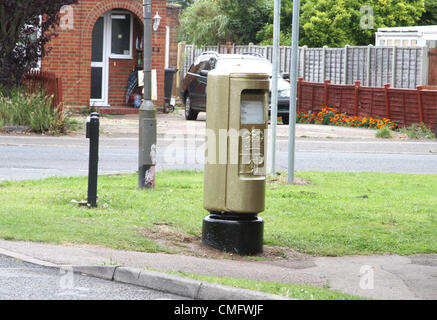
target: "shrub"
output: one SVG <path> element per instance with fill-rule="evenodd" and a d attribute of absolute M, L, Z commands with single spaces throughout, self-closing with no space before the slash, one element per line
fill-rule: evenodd
<path fill-rule="evenodd" d="M 391 132 L 391 130 L 386 126 L 384 126 L 379 129 L 378 130 L 376 134 L 376 138 L 383 138 L 387 139 L 392 137 Z"/>
<path fill-rule="evenodd" d="M 57 134 L 65 132 L 68 121 L 65 115 L 57 108 L 52 108 L 52 96 L 47 96 L 43 90 L 38 91 L 34 93 L 28 93 L 22 88 L 10 90 L 7 95 L 3 92 L 0 92 L 0 115 L 1 123 L 4 124 L 26 126 L 30 127 L 32 131 L 44 133 Z"/>
<path fill-rule="evenodd" d="M 421 124 L 412 124 L 411 126 L 402 128 L 400 131 L 404 134 L 407 135 L 408 138 L 413 139 L 417 139 L 426 138 L 431 139 L 429 138 L 434 138 L 437 136 L 423 123 L 419 123 Z"/>

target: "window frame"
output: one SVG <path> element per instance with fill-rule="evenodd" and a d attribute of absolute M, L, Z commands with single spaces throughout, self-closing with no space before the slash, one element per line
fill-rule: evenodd
<path fill-rule="evenodd" d="M 133 16 L 131 12 L 125 11 L 120 11 L 114 10 L 116 11 L 111 11 L 109 15 L 109 19 L 107 19 L 107 27 L 108 33 L 107 31 L 108 51 L 108 57 L 111 59 L 124 59 L 128 60 L 133 59 Z M 117 18 L 113 18 L 113 15 L 121 15 L 121 14 L 130 16 L 130 20 L 129 41 L 129 53 L 128 55 L 122 54 L 116 54 L 112 53 L 112 20 Z"/>

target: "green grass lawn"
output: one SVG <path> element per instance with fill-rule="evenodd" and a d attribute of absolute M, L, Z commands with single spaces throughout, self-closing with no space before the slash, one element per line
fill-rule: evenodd
<path fill-rule="evenodd" d="M 264 241 L 266 245 L 289 247 L 304 253 L 320 255 L 373 254 L 391 253 L 404 255 L 418 253 L 437 253 L 437 175 L 382 174 L 378 173 L 346 173 L 301 172 L 296 175 L 312 184 L 288 186 L 282 183 L 283 176 L 277 181 L 267 183 L 266 210 L 260 216 L 265 220 Z M 58 243 L 94 244 L 113 248 L 143 251 L 167 251 L 142 235 L 141 230 L 164 223 L 180 232 L 197 235 L 201 234 L 202 219 L 208 214 L 203 208 L 203 173 L 191 171 L 166 171 L 157 173 L 157 186 L 155 190 L 138 190 L 136 175 L 99 176 L 98 197 L 99 208 L 95 209 L 79 207 L 70 200 L 85 200 L 87 189 L 87 177 L 51 178 L 45 180 L 0 182 L 0 238 Z"/>
<path fill-rule="evenodd" d="M 307 285 L 283 283 L 277 283 L 273 282 L 252 280 L 237 278 L 208 276 L 202 275 L 196 275 L 183 272 L 170 272 L 179 276 L 188 277 L 197 280 L 202 281 L 240 288 L 258 291 L 302 300 L 370 300 L 370 299 L 358 296 L 351 295 L 335 290 L 329 289 L 329 286 L 318 287 Z"/>

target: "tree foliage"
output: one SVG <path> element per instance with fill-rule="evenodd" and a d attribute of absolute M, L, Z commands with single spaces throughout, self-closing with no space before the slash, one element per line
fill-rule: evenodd
<path fill-rule="evenodd" d="M 44 45 L 55 35 L 53 28 L 59 24 L 60 19 L 59 12 L 62 6 L 75 3 L 78 0 L 0 0 L 0 84 L 7 87 L 19 85 L 23 78 L 25 73 L 37 65 L 38 59 L 44 56 L 47 52 Z"/>
<path fill-rule="evenodd" d="M 244 44 L 255 41 L 257 32 L 265 25 L 269 18 L 269 13 L 272 9 L 272 0 L 195 0 L 192 5 L 185 10 L 180 16 L 181 26 L 179 39 L 185 41 L 199 45 L 208 45 L 229 41 Z"/>
<path fill-rule="evenodd" d="M 354 45 L 366 45 L 374 43 L 374 35 L 377 28 L 386 27 L 407 26 L 417 24 L 424 11 L 424 0 L 301 0 L 300 25 L 300 45 L 306 45 L 310 47 L 320 47 L 326 45 L 332 47 L 341 47 L 347 44 Z M 292 0 L 282 0 L 281 19 L 281 44 L 289 45 L 291 41 L 292 15 Z M 265 43 L 271 42 L 272 26 L 267 24 L 258 34 L 258 41 Z"/>
<path fill-rule="evenodd" d="M 332 47 L 342 47 L 347 44 L 352 45 L 364 45 L 373 44 L 376 30 L 381 27 L 390 27 L 432 24 L 437 24 L 437 0 L 301 0 L 300 25 L 300 45 L 306 45 L 310 47 L 321 47 L 326 45 Z M 181 16 L 181 27 L 180 39 L 198 45 L 214 44 L 229 41 L 241 44 L 247 44 L 251 42 L 265 44 L 271 44 L 273 35 L 273 0 L 194 0 L 193 4 L 187 8 Z M 290 46 L 291 40 L 292 16 L 293 0 L 282 0 L 281 11 L 281 44 Z"/>
<path fill-rule="evenodd" d="M 437 1 L 435 0 L 425 0 L 425 11 L 418 23 L 418 25 L 437 25 Z"/>
<path fill-rule="evenodd" d="M 220 16 L 218 5 L 218 1 L 214 0 L 196 0 L 193 4 L 186 9 L 180 16 L 180 21 L 181 25 L 179 31 L 179 40 L 198 45 L 214 44 L 225 41 L 226 36 L 225 36 L 223 20 L 225 18 Z"/>

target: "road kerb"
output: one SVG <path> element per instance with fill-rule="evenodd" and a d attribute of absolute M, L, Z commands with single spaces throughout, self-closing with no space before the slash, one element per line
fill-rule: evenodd
<path fill-rule="evenodd" d="M 195 280 L 174 275 L 157 272 L 128 268 L 119 267 L 115 269 L 114 280 L 145 287 L 152 289 L 174 294 L 198 300 L 293 300 L 293 299 L 281 296 L 244 289 L 237 288 L 200 281 Z"/>
<path fill-rule="evenodd" d="M 169 274 L 152 271 L 126 267 L 114 266 L 91 266 L 69 265 L 60 265 L 45 261 L 25 255 L 0 248 L 0 254 L 14 258 L 21 261 L 49 268 L 54 268 L 65 271 L 71 271 L 75 273 L 91 276 L 98 278 L 140 286 L 197 300 L 295 300 L 291 298 L 250 290 L 237 288 L 206 282 Z"/>

